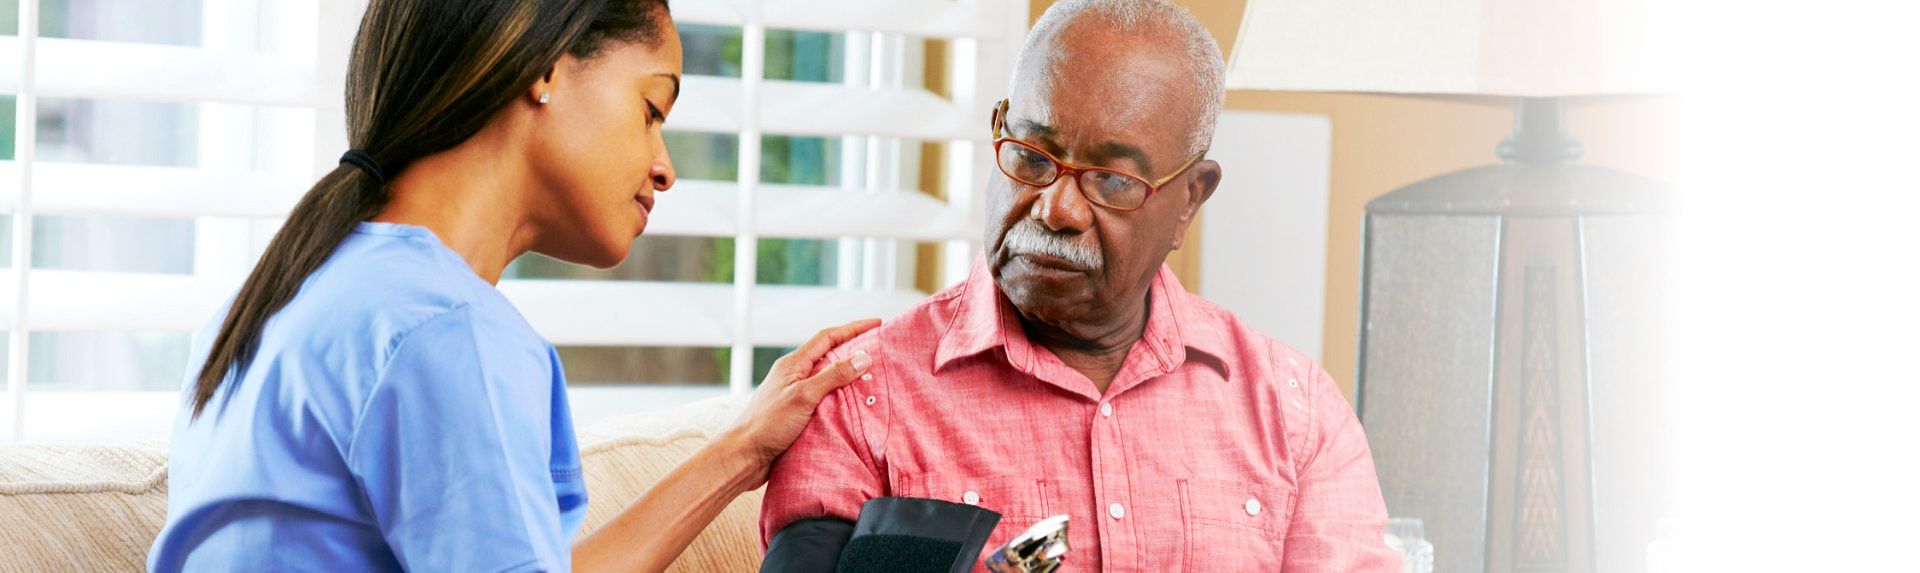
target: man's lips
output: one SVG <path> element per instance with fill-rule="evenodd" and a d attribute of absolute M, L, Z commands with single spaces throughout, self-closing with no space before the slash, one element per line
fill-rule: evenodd
<path fill-rule="evenodd" d="M 1063 258 L 1043 253 L 1031 252 L 1016 252 L 1014 256 L 1025 259 L 1031 264 L 1054 270 L 1074 272 L 1087 272 L 1088 269 Z"/>

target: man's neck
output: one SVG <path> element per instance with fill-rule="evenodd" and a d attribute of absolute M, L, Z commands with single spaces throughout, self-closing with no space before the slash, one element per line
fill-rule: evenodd
<path fill-rule="evenodd" d="M 1063 363 L 1084 375 L 1092 382 L 1099 393 L 1104 395 L 1123 364 L 1132 347 L 1143 335 L 1150 311 L 1146 296 L 1142 296 L 1133 310 L 1124 310 L 1112 314 L 1112 319 L 1099 323 L 1079 323 L 1055 326 L 1021 315 L 1020 322 L 1029 341 L 1051 350 Z"/>

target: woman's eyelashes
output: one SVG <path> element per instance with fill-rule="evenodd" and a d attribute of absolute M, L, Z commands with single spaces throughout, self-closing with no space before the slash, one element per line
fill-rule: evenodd
<path fill-rule="evenodd" d="M 666 115 L 650 100 L 647 101 L 648 115 L 648 125 L 654 125 L 663 124 Z"/>

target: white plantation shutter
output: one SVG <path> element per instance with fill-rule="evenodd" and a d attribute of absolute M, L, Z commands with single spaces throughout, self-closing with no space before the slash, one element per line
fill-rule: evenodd
<path fill-rule="evenodd" d="M 114 38 L 115 11 L 148 4 L 131 0 L 19 0 L 19 33 L 0 38 L 0 91 L 14 98 L 13 158 L 0 163 L 0 205 L 11 218 L 11 265 L 0 285 L 0 321 L 8 326 L 7 379 L 0 429 L 11 440 L 163 439 L 177 407 L 187 335 L 202 326 L 235 290 L 289 208 L 346 148 L 341 100 L 346 57 L 365 2 L 325 0 L 153 0 L 182 6 L 178 21 L 135 24 L 199 26 L 199 40 L 172 44 Z M 939 242 L 942 285 L 963 278 L 978 248 L 983 208 L 977 191 L 989 171 L 986 116 L 1001 95 L 1029 13 L 1025 0 L 681 0 L 673 3 L 676 23 L 740 29 L 739 77 L 689 75 L 667 130 L 728 134 L 738 139 L 734 181 L 686 179 L 660 197 L 647 236 L 732 238 L 732 283 L 553 279 L 504 279 L 499 287 L 541 333 L 558 346 L 731 348 L 726 384 L 688 393 L 686 387 L 608 389 L 576 403 L 576 410 L 629 410 L 664 395 L 697 396 L 752 388 L 754 348 L 795 346 L 820 328 L 860 317 L 892 317 L 926 296 L 907 279 L 915 263 L 898 242 Z M 46 111 L 75 101 L 156 102 L 177 108 L 181 131 L 119 129 L 95 112 L 92 145 L 129 136 L 162 147 L 178 143 L 192 159 L 165 165 L 72 153 L 83 146 L 48 135 L 41 124 L 78 134 L 74 111 L 62 121 Z M 799 30 L 843 35 L 843 80 L 832 83 L 764 79 L 767 30 Z M 837 185 L 761 183 L 762 139 L 788 135 L 840 140 Z M 833 286 L 756 285 L 761 238 L 829 240 L 836 250 Z M 903 81 L 919 66 L 902 46 L 933 38 L 946 45 L 945 97 Z M 942 143 L 943 199 L 924 192 L 902 166 L 919 162 L 918 150 L 902 150 L 904 140 Z M 94 253 L 103 235 L 146 250 L 173 248 L 163 273 L 125 256 L 97 256 L 80 265 L 44 253 Z M 162 220 L 190 221 L 190 245 L 139 239 Z M 72 23 L 91 17 L 99 29 L 40 35 L 35 24 L 50 10 Z M 96 382 L 124 375 L 167 381 L 130 384 Z"/>
<path fill-rule="evenodd" d="M 754 285 L 756 237 L 825 238 L 850 237 L 948 242 L 944 276 L 949 284 L 965 274 L 981 230 L 976 174 L 989 167 L 984 117 L 1002 92 L 1027 19 L 1027 3 L 978 0 L 847 0 L 824 2 L 740 0 L 675 4 L 678 22 L 742 27 L 742 78 L 689 77 L 669 128 L 739 133 L 740 167 L 736 182 L 686 181 L 659 199 L 660 214 L 649 233 L 736 237 L 734 282 L 725 299 L 711 286 L 673 286 L 642 295 L 700 304 L 672 321 L 615 321 L 646 326 L 620 329 L 636 344 L 691 340 L 684 334 L 697 333 L 733 347 L 730 386 L 739 393 L 752 385 L 750 359 L 753 346 L 794 346 L 821 327 L 863 317 L 896 315 L 924 297 L 924 293 L 884 284 L 852 287 L 771 287 Z M 947 142 L 947 200 L 892 185 L 863 185 L 859 194 L 842 189 L 760 183 L 759 138 L 766 135 L 867 136 Z M 768 28 L 840 32 L 874 32 L 867 74 L 848 73 L 843 84 L 764 80 L 764 37 Z M 951 40 L 951 99 L 914 87 L 903 87 L 897 73 L 887 70 L 886 43 L 904 36 Z M 558 312 L 549 318 L 556 333 L 605 329 L 595 316 Z"/>

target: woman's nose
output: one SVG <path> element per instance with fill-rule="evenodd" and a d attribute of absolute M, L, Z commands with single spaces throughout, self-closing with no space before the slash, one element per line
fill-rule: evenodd
<path fill-rule="evenodd" d="M 669 152 L 663 147 L 659 158 L 652 166 L 650 173 L 654 188 L 658 191 L 666 191 L 674 185 L 676 178 Z"/>

